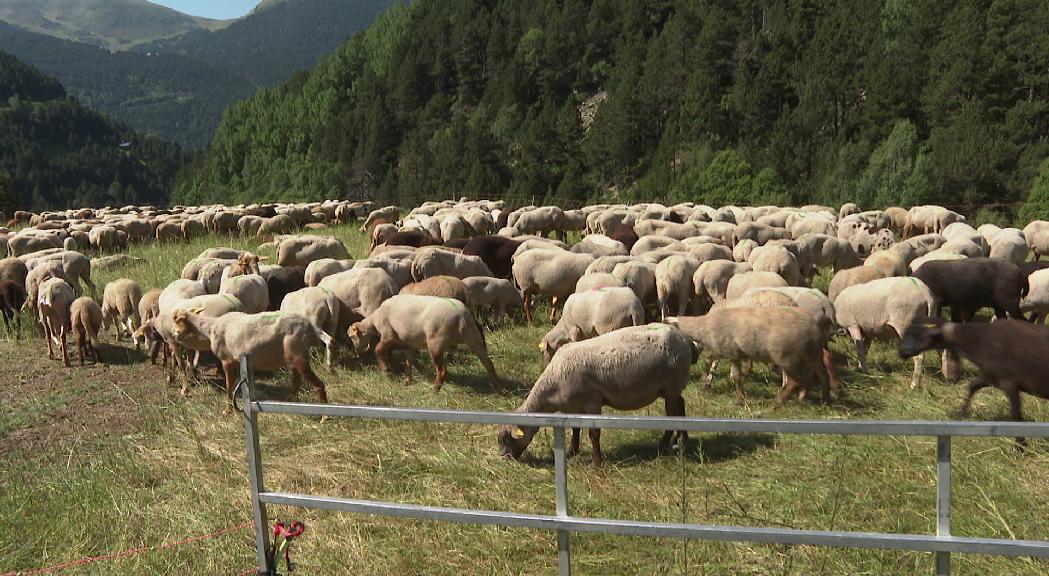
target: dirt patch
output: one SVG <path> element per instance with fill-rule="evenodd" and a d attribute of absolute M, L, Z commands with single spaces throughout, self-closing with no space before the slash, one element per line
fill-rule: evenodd
<path fill-rule="evenodd" d="M 158 366 L 150 366 L 143 356 L 132 349 L 102 344 L 102 355 L 110 363 L 77 365 L 67 368 L 58 360 L 49 360 L 41 340 L 0 342 L 0 433 L 0 459 L 38 455 L 73 449 L 78 445 L 112 442 L 141 429 L 141 422 L 147 410 L 172 402 L 179 395 L 176 387 L 168 385 L 163 370 Z"/>

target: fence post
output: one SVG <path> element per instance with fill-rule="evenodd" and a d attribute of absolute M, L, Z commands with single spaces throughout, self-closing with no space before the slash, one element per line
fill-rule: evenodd
<path fill-rule="evenodd" d="M 556 513 L 559 518 L 568 518 L 568 499 L 567 472 L 565 448 L 565 429 L 561 427 L 555 427 L 553 430 L 554 436 L 555 485 L 556 493 Z M 557 533 L 558 547 L 558 563 L 560 576 L 571 576 L 570 531 L 558 529 Z"/>
<path fill-rule="evenodd" d="M 951 504 L 952 482 L 951 449 L 951 436 L 937 436 L 937 536 L 951 536 Z M 936 576 L 950 576 L 950 552 L 936 552 Z"/>
<path fill-rule="evenodd" d="M 243 411 L 253 520 L 255 525 L 255 539 L 259 576 L 272 576 L 272 569 L 268 555 L 269 545 L 269 524 L 265 504 L 260 501 L 258 494 L 264 490 L 261 456 L 257 423 L 257 415 L 252 406 L 252 395 L 254 391 L 254 377 L 250 365 L 250 355 L 245 354 L 240 357 L 240 389 L 243 406 Z"/>

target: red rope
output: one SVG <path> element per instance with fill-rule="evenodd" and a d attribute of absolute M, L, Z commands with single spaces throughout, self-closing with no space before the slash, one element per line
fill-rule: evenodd
<path fill-rule="evenodd" d="M 157 546 L 143 546 L 109 554 L 85 558 L 26 571 L 14 571 L 6 573 L 0 576 L 28 576 L 47 573 L 76 566 L 95 563 L 101 561 L 127 557 L 145 552 L 162 550 L 193 543 L 203 540 L 213 538 L 245 529 L 253 526 L 253 522 L 248 522 L 240 525 L 231 527 L 215 532 Z"/>

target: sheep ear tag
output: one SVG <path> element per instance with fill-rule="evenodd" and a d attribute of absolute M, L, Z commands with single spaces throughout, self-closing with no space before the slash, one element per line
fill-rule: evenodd
<path fill-rule="evenodd" d="M 204 312 L 205 308 L 201 306 L 200 307 L 196 307 L 189 310 L 187 310 L 191 313 L 196 314 L 200 314 L 203 310 Z"/>
<path fill-rule="evenodd" d="M 511 436 L 515 439 L 522 439 L 525 435 L 524 431 L 519 427 L 515 427 L 511 432 Z"/>
<path fill-rule="evenodd" d="M 542 342 L 538 344 L 538 349 L 541 351 L 545 351 L 547 348 L 547 346 L 545 342 Z"/>
<path fill-rule="evenodd" d="M 259 256 L 258 259 L 260 261 L 266 261 L 270 259 L 270 257 L 268 256 Z"/>

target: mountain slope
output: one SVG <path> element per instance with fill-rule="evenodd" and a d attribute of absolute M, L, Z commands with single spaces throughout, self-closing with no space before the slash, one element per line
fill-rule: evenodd
<path fill-rule="evenodd" d="M 380 197 L 384 200 L 512 194 L 569 198 L 661 198 L 723 203 L 856 201 L 863 207 L 931 202 L 965 205 L 995 204 L 1008 211 L 1023 200 L 1043 158 L 1049 156 L 1049 4 L 1040 0 L 825 1 L 790 3 L 768 0 L 725 3 L 710 0 L 643 2 L 620 0 L 514 2 L 509 0 L 419 0 L 385 15 L 309 73 L 232 107 L 204 157 L 175 192 L 183 200 L 319 197 L 335 193 Z"/>
<path fill-rule="evenodd" d="M 39 209 L 53 207 L 92 206 L 133 202 L 163 203 L 176 173 L 187 159 L 177 146 L 144 137 L 67 97 L 60 84 L 7 53 L 0 50 L 0 172 L 11 176 L 16 197 L 15 207 Z"/>
<path fill-rule="evenodd" d="M 142 0 L 0 0 L 0 21 L 11 23 L 31 31 L 117 50 L 128 48 L 139 43 L 177 36 L 193 30 L 216 29 L 226 26 L 227 22 L 190 16 L 165 7 Z"/>
<path fill-rule="evenodd" d="M 345 42 L 349 36 L 367 27 L 375 18 L 399 0 L 276 0 L 260 4 L 253 12 L 218 31 L 196 30 L 178 37 L 139 46 L 136 51 L 183 54 L 219 66 L 229 67 L 261 86 L 283 82 L 295 72 L 315 65 L 321 56 L 327 54 Z"/>

